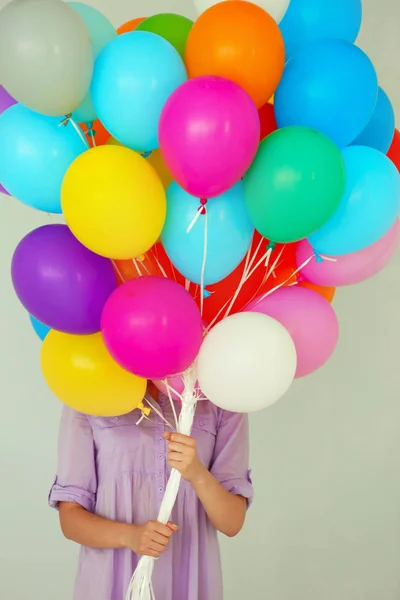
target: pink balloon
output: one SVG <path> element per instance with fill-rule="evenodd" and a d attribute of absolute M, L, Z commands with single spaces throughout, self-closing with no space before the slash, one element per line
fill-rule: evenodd
<path fill-rule="evenodd" d="M 8 195 L 9 195 L 9 194 L 5 188 L 3 187 L 1 183 L 0 184 L 0 193 L 2 193 Z"/>
<path fill-rule="evenodd" d="M 351 254 L 335 257 L 334 261 L 329 260 L 317 261 L 315 257 L 301 270 L 301 275 L 310 282 L 323 286 L 345 286 L 361 282 L 374 276 L 386 266 L 393 256 L 400 240 L 400 223 L 398 219 L 391 228 L 382 238 L 372 245 L 360 251 Z M 313 253 L 313 249 L 306 239 L 298 243 L 296 250 L 296 261 L 299 268 Z"/>
<path fill-rule="evenodd" d="M 174 180 L 190 194 L 196 197 L 207 199 L 222 194 L 238 182 L 250 166 L 257 152 L 260 138 L 260 123 L 257 109 L 251 98 L 241 87 L 229 80 L 212 76 L 206 76 L 189 80 L 179 87 L 169 98 L 162 112 L 159 127 L 159 140 L 161 152 Z"/>
<path fill-rule="evenodd" d="M 171 395 L 174 400 L 180 401 L 182 393 L 184 389 L 184 383 L 182 373 L 177 375 L 171 376 L 167 378 L 167 382 L 170 389 Z M 168 392 L 167 387 L 165 384 L 165 380 L 153 380 L 154 384 L 159 391 L 168 397 Z"/>
<path fill-rule="evenodd" d="M 186 290 L 174 281 L 161 277 L 148 276 L 137 278 L 125 283 L 112 293 L 103 310 L 101 328 L 105 343 L 112 357 L 125 369 L 139 376 L 150 379 L 163 379 L 171 374 L 180 373 L 187 369 L 197 356 L 202 341 L 203 327 L 199 310 L 194 300 Z"/>
<path fill-rule="evenodd" d="M 338 339 L 338 322 L 335 312 L 327 300 L 317 293 L 310 289 L 298 287 L 284 287 L 271 294 L 259 302 L 254 301 L 244 310 L 254 312 L 259 312 L 277 320 L 287 329 L 295 344 L 298 358 L 296 378 L 300 378 L 313 372 L 322 367 L 334 352 Z"/>

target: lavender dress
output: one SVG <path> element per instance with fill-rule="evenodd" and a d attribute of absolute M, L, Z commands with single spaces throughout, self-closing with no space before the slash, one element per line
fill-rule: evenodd
<path fill-rule="evenodd" d="M 166 443 L 161 434 L 168 428 L 160 417 L 152 413 L 150 421 L 144 420 L 136 427 L 141 412 L 136 411 L 121 417 L 110 418 L 92 417 L 64 408 L 60 427 L 58 475 L 50 493 L 50 506 L 57 507 L 59 501 L 77 502 L 89 511 L 106 518 L 122 522 L 140 524 L 156 519 L 169 473 L 166 461 Z M 171 521 L 181 526 L 166 551 L 156 563 L 153 579 L 156 600 L 222 600 L 222 578 L 217 534 L 190 485 L 183 480 Z M 248 424 L 246 416 L 222 411 L 206 401 L 200 401 L 197 407 L 192 435 L 197 439 L 199 457 L 226 490 L 252 500 L 252 487 L 248 469 Z M 127 549 L 101 550 L 82 547 L 74 595 L 74 600 L 123 600 L 132 574 L 140 558 Z M 160 396 L 159 407 L 164 416 L 172 423 L 173 415 L 167 398 Z"/>

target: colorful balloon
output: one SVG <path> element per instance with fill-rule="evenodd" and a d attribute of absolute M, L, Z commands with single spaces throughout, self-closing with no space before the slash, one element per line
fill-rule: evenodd
<path fill-rule="evenodd" d="M 187 78 L 185 66 L 177 51 L 163 38 L 152 33 L 136 30 L 131 33 L 124 34 L 113 39 L 100 54 L 96 62 L 91 88 L 93 104 L 100 119 L 112 136 L 129 148 L 141 151 L 151 151 L 158 147 L 158 125 L 161 112 L 168 98 Z"/>
<path fill-rule="evenodd" d="M 292 242 L 303 238 L 318 230 L 337 210 L 345 188 L 345 171 L 344 162 L 340 152 L 327 136 L 314 130 L 303 127 L 289 127 L 277 131 L 266 138 L 261 144 L 255 160 L 244 179 L 244 189 L 247 208 L 251 219 L 256 229 L 265 237 L 277 242 Z"/>
<path fill-rule="evenodd" d="M 126 22 L 117 29 L 117 33 L 120 35 L 122 34 L 131 32 L 136 29 L 136 28 L 140 23 L 146 19 L 146 17 L 142 17 L 140 18 L 135 18 Z"/>
<path fill-rule="evenodd" d="M 361 146 L 351 146 L 342 150 L 346 169 L 346 188 L 338 209 L 325 225 L 315 233 L 309 237 L 309 241 L 313 248 L 319 253 L 331 256 L 338 256 L 359 251 L 376 242 L 384 236 L 397 219 L 400 207 L 400 184 L 397 170 L 391 161 L 377 150 Z"/>
<path fill-rule="evenodd" d="M 100 121 L 101 120 L 96 119 L 92 124 L 88 124 L 82 123 L 79 124 L 81 129 L 85 134 L 89 144 L 91 147 L 96 146 L 104 145 L 110 138 L 110 133 L 106 130 L 104 126 Z M 92 142 L 94 138 L 94 143 Z M 91 125 L 91 127 L 88 126 Z"/>
<path fill-rule="evenodd" d="M 2 184 L 0 184 L 0 193 L 2 193 L 6 195 L 10 195 L 9 194 Z"/>
<path fill-rule="evenodd" d="M 8 93 L 2 85 L 0 85 L 0 115 L 6 110 L 10 107 L 16 104 L 16 100 Z"/>
<path fill-rule="evenodd" d="M 364 52 L 352 44 L 343 40 L 323 39 L 306 45 L 299 50 L 286 65 L 284 74 L 275 95 L 275 115 L 279 127 L 298 125 L 310 127 L 328 135 L 340 148 L 347 146 L 357 137 L 369 122 L 375 109 L 378 91 L 378 86 L 376 72 L 370 60 Z"/>
<path fill-rule="evenodd" d="M 138 154 L 126 148 L 106 145 L 89 150 L 73 163 L 65 176 L 62 188 L 62 209 L 67 222 L 75 236 L 92 251 L 109 258 L 126 259 L 139 256 L 147 251 L 158 239 L 165 221 L 166 209 L 165 191 L 159 178 L 152 167 Z"/>
<path fill-rule="evenodd" d="M 290 0 L 254 0 L 253 4 L 259 6 L 271 15 L 278 24 L 283 17 L 288 7 Z M 216 4 L 226 0 L 194 0 L 194 4 L 197 11 L 200 14 Z"/>
<path fill-rule="evenodd" d="M 387 155 L 393 163 L 397 168 L 399 172 L 400 170 L 400 133 L 396 128 L 394 135 L 392 143 Z"/>
<path fill-rule="evenodd" d="M 392 258 L 398 246 L 400 238 L 400 226 L 398 218 L 387 233 L 375 243 L 357 252 L 336 257 L 332 260 L 317 260 L 308 241 L 304 240 L 297 245 L 297 266 L 301 265 L 311 257 L 313 258 L 301 271 L 302 276 L 313 283 L 324 286 L 345 286 L 359 283 L 374 276 L 384 268 Z"/>
<path fill-rule="evenodd" d="M 190 80 L 175 91 L 168 100 L 161 115 L 159 132 L 160 148 L 165 162 L 175 181 L 190 194 L 199 198 L 211 198 L 224 193 L 240 180 L 251 164 L 257 151 L 260 134 L 260 124 L 256 107 L 248 95 L 235 83 L 219 77 L 202 77 Z"/>
<path fill-rule="evenodd" d="M 4 112 L 0 117 L 0 180 L 10 194 L 28 206 L 50 213 L 61 213 L 61 187 L 64 176 L 72 162 L 86 150 L 86 145 L 71 123 L 60 127 L 60 119 L 56 117 L 47 117 L 32 111 L 20 104 L 16 104 Z"/>
<path fill-rule="evenodd" d="M 185 279 L 174 267 L 168 257 L 161 243 L 156 243 L 150 250 L 140 257 L 128 260 L 115 260 L 113 261 L 118 280 L 120 284 L 127 282 L 138 277 L 147 276 L 152 276 L 167 277 L 185 287 Z M 193 284 L 188 287 L 198 289 L 198 287 Z"/>
<path fill-rule="evenodd" d="M 94 333 L 100 331 L 100 319 L 104 304 L 117 285 L 117 281 L 111 262 L 91 252 L 79 243 L 65 225 L 51 224 L 34 230 L 24 237 L 15 250 L 12 261 L 12 281 L 19 300 L 29 313 L 42 323 L 53 329 L 69 333 L 82 334 Z"/>
<path fill-rule="evenodd" d="M 2 64 L 2 83 L 15 99 L 34 111 L 50 116 L 62 116 L 72 113 L 81 103 L 89 88 L 93 70 L 93 50 L 88 30 L 79 15 L 65 2 L 58 0 L 35 0 L 35 2 L 24 2 L 13 0 L 0 11 L 0 56 L 5 57 Z"/>
<path fill-rule="evenodd" d="M 280 29 L 285 40 L 286 60 L 295 54 L 303 45 L 325 38 L 339 39 L 351 42 L 355 41 L 360 29 L 362 18 L 362 4 L 360 0 L 316 0 L 291 0 L 289 7 L 280 25 Z"/>
<path fill-rule="evenodd" d="M 296 370 L 296 352 L 294 343 L 286 329 L 277 321 L 262 314 L 245 312 L 231 316 L 217 324 L 209 333 L 202 344 L 197 363 L 197 369 L 199 385 L 207 398 L 219 407 L 225 410 L 242 413 L 258 411 L 275 403 L 286 393 L 293 381 Z"/>
<path fill-rule="evenodd" d="M 247 307 L 246 311 L 259 313 L 271 317 L 281 323 L 289 333 L 296 347 L 297 361 L 296 378 L 303 377 L 321 368 L 332 355 L 337 345 L 339 330 L 336 314 L 328 301 L 314 291 L 295 286 L 296 287 L 281 288 L 263 299 L 257 299 Z"/>
<path fill-rule="evenodd" d="M 386 155 L 392 143 L 395 130 L 395 117 L 393 108 L 389 98 L 383 90 L 379 88 L 376 107 L 371 119 L 366 127 L 356 139 L 352 145 L 368 146 L 376 149 Z"/>
<path fill-rule="evenodd" d="M 39 338 L 43 341 L 51 330 L 51 328 L 45 325 L 36 319 L 32 315 L 28 315 L 32 326 L 35 332 Z"/>
<path fill-rule="evenodd" d="M 146 19 L 136 26 L 136 31 L 147 31 L 158 35 L 167 40 L 179 53 L 184 60 L 184 57 L 187 39 L 190 31 L 193 25 L 193 21 L 185 17 L 178 14 L 168 13 L 163 13 L 154 15 Z"/>
<path fill-rule="evenodd" d="M 41 363 L 43 375 L 51 391 L 65 404 L 71 408 L 85 414 L 101 417 L 121 416 L 143 406 L 142 401 L 146 391 L 146 380 L 129 373 L 118 365 L 111 357 L 105 346 L 100 333 L 85 336 L 71 335 L 55 331 L 51 331 L 43 343 L 41 355 Z"/>
<path fill-rule="evenodd" d="M 199 17 L 195 23 L 187 39 L 185 60 L 190 78 L 209 75 L 220 76 L 235 82 L 249 94 L 258 108 L 264 105 L 276 90 L 283 73 L 285 58 L 284 42 L 278 26 L 271 16 L 257 5 L 249 2 L 232 0 L 230 1 L 217 3 Z"/>
<path fill-rule="evenodd" d="M 269 135 L 278 129 L 276 122 L 274 111 L 274 106 L 269 102 L 259 109 L 259 114 L 261 130 L 260 135 L 260 139 L 261 141 Z"/>
<path fill-rule="evenodd" d="M 185 289 L 178 284 L 168 279 L 160 277 L 140 277 L 122 285 L 112 294 L 105 306 L 102 318 L 102 332 L 105 343 L 113 358 L 126 370 L 149 379 L 163 379 L 167 376 L 182 372 L 188 368 L 196 358 L 202 339 L 203 325 L 200 313 L 193 299 Z"/>
<path fill-rule="evenodd" d="M 321 286 L 310 282 L 306 280 L 302 277 L 298 277 L 299 287 L 309 289 L 317 293 L 330 303 L 332 303 L 336 294 L 336 288 L 331 286 Z"/>

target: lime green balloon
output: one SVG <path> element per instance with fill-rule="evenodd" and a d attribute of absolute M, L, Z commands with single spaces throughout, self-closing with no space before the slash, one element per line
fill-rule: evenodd
<path fill-rule="evenodd" d="M 189 33 L 193 25 L 193 21 L 181 15 L 169 13 L 164 13 L 155 15 L 144 20 L 136 27 L 135 31 L 141 30 L 156 34 L 167 40 L 178 51 L 182 58 L 184 58 L 186 44 Z"/>
<path fill-rule="evenodd" d="M 300 126 L 280 129 L 269 136 L 261 143 L 256 158 L 244 179 L 244 191 L 247 208 L 254 226 L 263 236 L 275 242 L 284 243 L 294 242 L 307 237 L 323 226 L 331 217 L 339 206 L 345 187 L 345 165 L 340 149 L 324 134 L 309 128 Z"/>

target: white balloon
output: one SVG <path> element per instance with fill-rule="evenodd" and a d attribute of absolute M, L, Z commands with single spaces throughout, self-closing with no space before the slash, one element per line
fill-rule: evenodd
<path fill-rule="evenodd" d="M 289 5 L 290 0 L 255 0 L 251 3 L 258 5 L 271 15 L 278 24 L 281 21 L 285 14 Z M 194 5 L 199 15 L 214 5 L 227 0 L 194 0 Z"/>
<path fill-rule="evenodd" d="M 295 345 L 287 330 L 276 320 L 260 313 L 247 313 L 243 312 L 229 317 L 218 324 L 212 329 L 203 342 L 197 362 L 197 370 L 199 385 L 206 397 L 213 403 L 223 409 L 234 412 L 254 412 L 272 405 L 284 395 L 294 380 L 297 363 Z"/>

